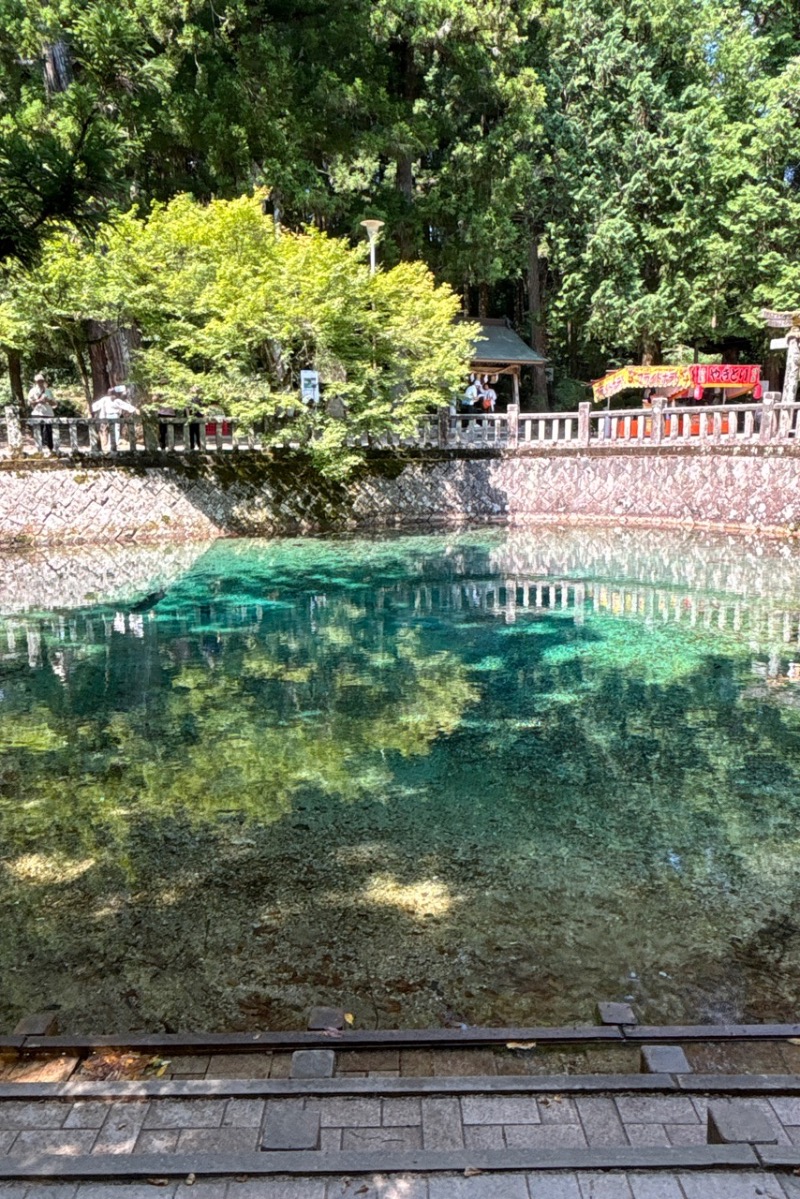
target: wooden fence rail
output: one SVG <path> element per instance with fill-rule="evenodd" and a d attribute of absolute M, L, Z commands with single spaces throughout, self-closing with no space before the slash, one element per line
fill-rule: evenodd
<path fill-rule="evenodd" d="M 702 407 L 695 405 L 665 407 L 657 402 L 650 408 L 617 411 L 595 410 L 586 402 L 575 412 L 521 412 L 512 406 L 504 413 L 454 414 L 448 410 L 423 418 L 413 432 L 354 433 L 348 444 L 379 449 L 416 448 L 526 449 L 556 453 L 580 448 L 617 449 L 623 446 L 683 446 L 701 449 L 725 445 L 800 444 L 800 404 L 783 404 L 778 393 L 768 393 L 762 402 Z M 5 417 L 0 419 L 0 456 L 40 452 L 66 456 L 85 455 L 113 457 L 120 453 L 219 453 L 233 451 L 259 451 L 277 447 L 298 448 L 307 443 L 307 435 L 301 436 L 290 415 L 272 422 L 268 433 L 241 428 L 231 417 L 215 417 L 200 421 L 170 419 L 153 420 L 136 415 L 115 420 L 99 420 L 87 418 L 30 418 L 21 422 L 14 409 L 5 408 Z"/>

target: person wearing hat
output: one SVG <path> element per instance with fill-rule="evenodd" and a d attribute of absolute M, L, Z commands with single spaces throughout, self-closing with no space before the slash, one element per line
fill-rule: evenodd
<path fill-rule="evenodd" d="M 37 449 L 52 451 L 53 447 L 53 433 L 52 422 L 54 415 L 55 398 L 52 391 L 47 385 L 47 381 L 43 373 L 36 373 L 34 383 L 28 394 L 28 404 L 31 417 L 44 419 L 32 421 L 32 429 Z"/>

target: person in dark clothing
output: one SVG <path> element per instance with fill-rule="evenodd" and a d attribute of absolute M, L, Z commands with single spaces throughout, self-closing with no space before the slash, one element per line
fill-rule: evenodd
<path fill-rule="evenodd" d="M 189 450 L 202 450 L 201 435 L 201 426 L 204 414 L 202 409 L 200 388 L 196 386 L 192 388 L 186 410 L 186 417 L 188 421 L 189 437 Z"/>

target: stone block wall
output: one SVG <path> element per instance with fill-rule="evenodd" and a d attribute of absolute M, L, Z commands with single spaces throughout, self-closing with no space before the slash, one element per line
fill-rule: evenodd
<path fill-rule="evenodd" d="M 785 532 L 800 531 L 800 451 L 781 448 L 716 449 L 627 447 L 619 450 L 493 453 L 433 451 L 406 456 L 375 454 L 347 486 L 318 479 L 298 454 L 236 454 L 179 460 L 167 466 L 162 461 L 101 463 L 65 460 L 3 463 L 0 472 L 0 545 L 11 546 L 208 539 L 220 535 L 267 535 L 491 521 L 513 524 L 573 521 L 708 527 Z"/>

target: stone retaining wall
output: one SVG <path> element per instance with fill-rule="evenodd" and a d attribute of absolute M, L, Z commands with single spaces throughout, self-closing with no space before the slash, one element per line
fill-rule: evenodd
<path fill-rule="evenodd" d="M 574 521 L 605 521 L 793 532 L 800 528 L 800 450 L 765 448 L 698 450 L 690 448 L 652 450 L 629 447 L 621 450 L 481 453 L 434 451 L 405 456 L 375 454 L 347 486 L 319 480 L 299 455 L 230 454 L 223 459 L 184 459 L 165 465 L 161 460 L 107 463 L 56 461 L 5 462 L 0 469 L 0 545 L 204 539 L 221 535 L 263 536 L 331 530 L 364 529 L 491 520 L 512 524 Z"/>

